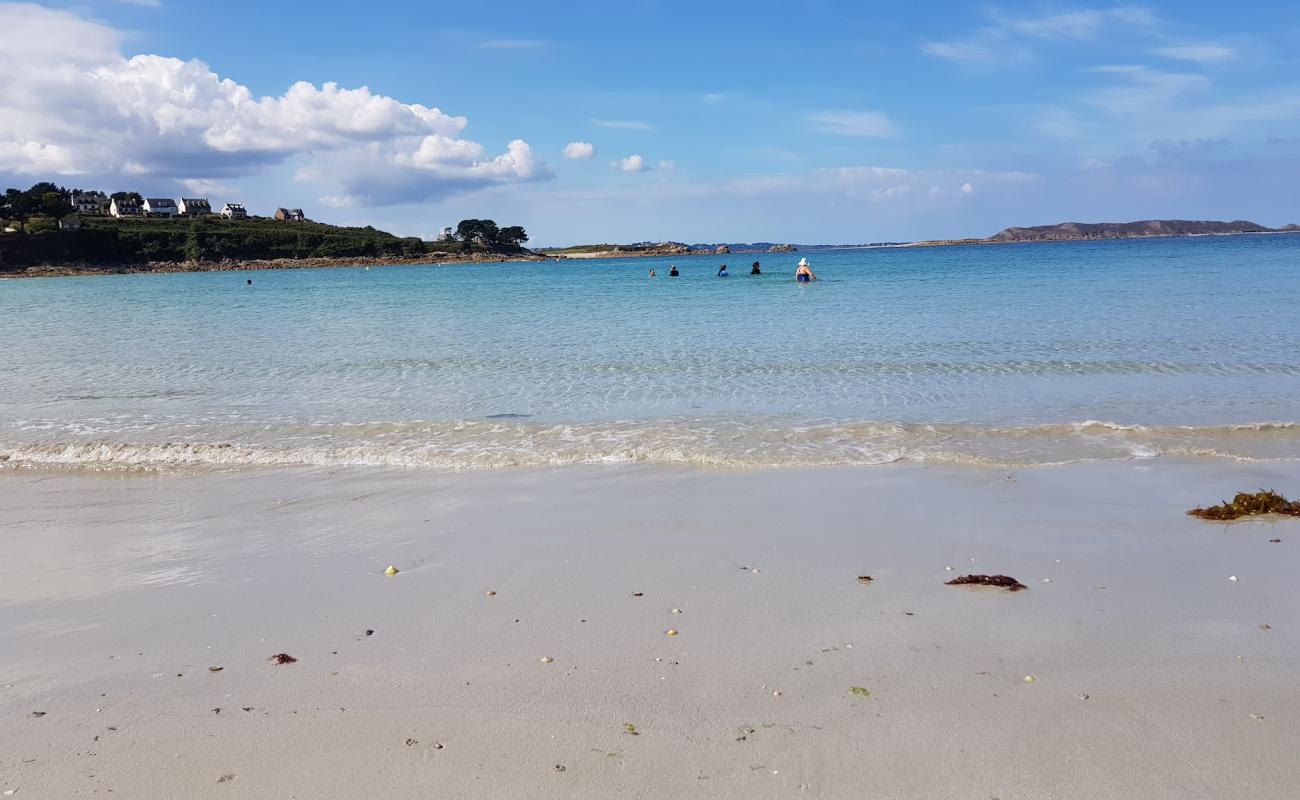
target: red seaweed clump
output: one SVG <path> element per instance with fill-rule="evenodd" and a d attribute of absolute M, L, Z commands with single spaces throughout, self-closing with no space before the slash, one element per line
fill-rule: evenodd
<path fill-rule="evenodd" d="M 1014 578 L 1004 575 L 964 575 L 947 582 L 946 585 L 975 585 L 1005 588 L 1009 591 L 1014 592 L 1027 589 L 1027 587 Z"/>
<path fill-rule="evenodd" d="M 272 663 L 278 665 L 288 664 L 297 662 L 296 658 L 286 653 L 279 653 L 269 658 Z"/>
<path fill-rule="evenodd" d="M 1283 496 L 1272 490 L 1262 490 L 1256 493 L 1237 493 L 1231 502 L 1225 501 L 1218 505 L 1188 510 L 1187 514 L 1203 519 L 1217 521 L 1235 520 L 1241 517 L 1271 514 L 1294 516 L 1300 516 L 1300 501 L 1289 501 Z"/>

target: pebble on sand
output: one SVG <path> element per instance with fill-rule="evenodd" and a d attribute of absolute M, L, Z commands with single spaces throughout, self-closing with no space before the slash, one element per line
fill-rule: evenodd
<path fill-rule="evenodd" d="M 549 656 L 544 656 L 540 658 L 540 662 L 544 664 L 550 664 L 555 660 Z"/>
<path fill-rule="evenodd" d="M 488 590 L 490 591 L 485 592 L 485 596 L 488 597 L 492 597 L 496 596 L 497 592 L 493 590 Z"/>
<path fill-rule="evenodd" d="M 679 635 L 679 632 L 675 629 L 670 628 L 665 632 L 667 636 L 671 637 L 675 637 Z"/>
<path fill-rule="evenodd" d="M 1227 579 L 1231 582 L 1238 582 L 1239 580 L 1238 576 L 1233 575 Z"/>
<path fill-rule="evenodd" d="M 675 614 L 681 614 L 682 612 L 680 608 L 673 608 L 670 613 Z"/>
<path fill-rule="evenodd" d="M 1023 681 L 1030 684 L 1036 683 L 1037 679 L 1033 674 L 1024 676 Z"/>
<path fill-rule="evenodd" d="M 394 565 L 390 565 L 385 569 L 384 574 L 388 576 L 394 576 L 399 573 L 399 569 Z"/>

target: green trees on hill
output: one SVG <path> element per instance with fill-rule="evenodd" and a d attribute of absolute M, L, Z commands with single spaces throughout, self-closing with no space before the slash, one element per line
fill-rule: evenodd
<path fill-rule="evenodd" d="M 21 232 L 0 236 L 0 270 L 37 265 L 116 265 L 161 262 L 384 257 L 414 258 L 439 252 L 482 253 L 518 253 L 529 237 L 522 226 L 499 227 L 493 220 L 468 219 L 461 221 L 451 242 L 428 243 L 416 237 L 399 237 L 372 227 L 348 228 L 313 222 L 286 223 L 265 218 L 233 220 L 212 216 L 188 218 L 117 218 L 83 215 L 79 229 L 59 230 L 58 220 L 73 213 L 72 191 L 44 181 L 24 190 L 12 188 L 0 195 L 0 228 L 6 220 Z M 122 191 L 111 194 L 112 199 L 143 202 L 139 193 Z"/>
<path fill-rule="evenodd" d="M 522 226 L 511 226 L 499 228 L 494 220 L 466 219 L 459 223 L 455 232 L 455 239 L 467 247 L 475 245 L 492 250 L 519 250 L 529 237 Z"/>

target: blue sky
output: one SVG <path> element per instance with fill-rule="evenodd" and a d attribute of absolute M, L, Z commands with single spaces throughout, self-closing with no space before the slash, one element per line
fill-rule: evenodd
<path fill-rule="evenodd" d="M 1008 225 L 1149 218 L 1250 218 L 1269 225 L 1300 220 L 1300 3 L 1259 2 L 1236 13 L 1217 3 L 1065 4 L 754 2 L 495 3 L 471 5 L 420 2 L 192 3 L 177 0 L 97 2 L 0 3 L 0 72 L 14 77 L 0 83 L 0 177 L 8 186 L 50 177 L 62 183 L 240 200 L 260 214 L 282 205 L 302 206 L 312 218 L 428 236 L 464 217 L 484 216 L 526 226 L 538 244 L 631 240 L 849 242 L 986 235 Z"/>

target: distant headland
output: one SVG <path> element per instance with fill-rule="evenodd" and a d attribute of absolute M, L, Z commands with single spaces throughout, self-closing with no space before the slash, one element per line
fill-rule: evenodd
<path fill-rule="evenodd" d="M 1230 221 L 1145 220 L 1119 223 L 1088 223 L 1068 222 L 1051 225 L 1024 227 L 1009 227 L 992 236 L 982 239 L 936 240 L 911 243 L 911 246 L 932 246 L 962 244 L 986 244 L 1075 241 L 1188 236 L 1203 236 L 1300 232 L 1300 225 L 1291 224 L 1278 228 L 1272 228 L 1245 220 Z"/>

